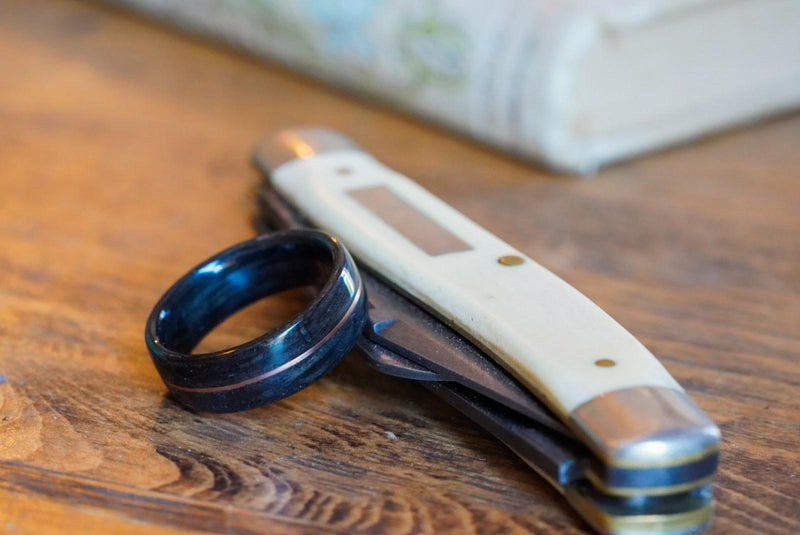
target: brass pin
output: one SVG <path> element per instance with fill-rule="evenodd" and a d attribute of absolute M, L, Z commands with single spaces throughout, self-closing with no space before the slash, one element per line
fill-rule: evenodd
<path fill-rule="evenodd" d="M 616 363 L 614 360 L 603 358 L 604 359 L 599 359 L 595 361 L 595 365 L 599 367 L 612 367 L 616 365 Z"/>
<path fill-rule="evenodd" d="M 507 255 L 499 258 L 498 263 L 508 266 L 513 266 L 521 264 L 525 261 L 522 257 L 515 255 Z"/>

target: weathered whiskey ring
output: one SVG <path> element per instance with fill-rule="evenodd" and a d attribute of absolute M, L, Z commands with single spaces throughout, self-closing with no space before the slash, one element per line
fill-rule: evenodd
<path fill-rule="evenodd" d="M 198 265 L 179 280 L 163 295 L 150 314 L 145 332 L 147 346 L 156 368 L 175 399 L 192 409 L 214 412 L 230 412 L 258 407 L 286 397 L 304 388 L 338 363 L 353 346 L 363 327 L 366 317 L 366 297 L 361 278 L 350 255 L 339 241 L 322 232 L 311 230 L 288 230 L 247 240 L 221 252 Z M 194 348 L 210 330 L 234 313 L 257 300 L 283 290 L 309 285 L 316 290 L 316 295 L 305 309 L 276 328 L 253 340 L 232 348 L 205 354 L 191 354 Z"/>

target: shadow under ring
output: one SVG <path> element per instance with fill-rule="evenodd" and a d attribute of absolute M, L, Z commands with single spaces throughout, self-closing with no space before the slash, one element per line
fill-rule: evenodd
<path fill-rule="evenodd" d="M 160 299 L 149 316 L 145 331 L 146 344 L 156 368 L 175 399 L 192 409 L 211 412 L 233 412 L 265 405 L 288 396 L 304 388 L 333 367 L 351 350 L 362 330 L 367 314 L 365 290 L 355 263 L 341 243 L 325 233 L 313 230 L 289 230 L 261 236 L 239 243 L 202 262 L 177 281 Z M 316 295 L 304 310 L 258 338 L 225 350 L 201 354 L 190 353 L 204 336 L 228 317 L 255 301 L 284 290 L 308 285 L 315 289 Z"/>

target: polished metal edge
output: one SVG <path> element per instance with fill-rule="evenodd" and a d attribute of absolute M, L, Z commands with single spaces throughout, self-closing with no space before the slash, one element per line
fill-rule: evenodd
<path fill-rule="evenodd" d="M 600 459 L 611 465 L 625 467 L 673 466 L 686 463 L 714 453 L 718 450 L 720 435 L 718 428 L 707 416 L 685 393 L 668 388 L 647 386 L 627 388 L 600 395 L 582 404 L 570 414 L 570 420 L 573 428 Z"/>
<path fill-rule="evenodd" d="M 358 150 L 359 148 L 353 141 L 346 136 L 334 130 L 322 127 L 310 126 L 289 129 L 280 131 L 257 144 L 253 151 L 253 159 L 256 165 L 265 173 L 270 173 L 280 166 L 292 160 L 309 158 L 316 154 L 344 150 Z"/>
<path fill-rule="evenodd" d="M 646 533 L 678 535 L 692 535 L 700 533 L 706 529 L 710 523 L 716 508 L 715 501 L 710 498 L 700 506 L 692 510 L 672 512 L 668 511 L 661 514 L 629 515 L 615 515 L 601 510 L 596 503 L 568 489 L 566 498 L 588 523 L 600 533 L 615 535 L 642 535 Z"/>
<path fill-rule="evenodd" d="M 594 472 L 590 470 L 586 472 L 586 479 L 596 488 L 606 494 L 614 496 L 629 497 L 654 496 L 665 496 L 689 491 L 710 484 L 713 478 L 713 474 L 702 478 L 680 484 L 666 486 L 644 487 L 618 487 L 606 485 L 604 481 Z"/>

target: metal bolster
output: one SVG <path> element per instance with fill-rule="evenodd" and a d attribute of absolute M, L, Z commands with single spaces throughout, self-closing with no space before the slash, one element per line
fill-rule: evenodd
<path fill-rule="evenodd" d="M 256 145 L 253 152 L 253 159 L 257 167 L 263 172 L 268 174 L 281 165 L 295 159 L 305 159 L 319 153 L 343 150 L 353 150 L 359 148 L 353 141 L 339 132 L 322 127 L 299 127 L 281 131 L 273 135 Z"/>
<path fill-rule="evenodd" d="M 652 466 L 676 466 L 714 454 L 718 449 L 720 434 L 716 426 L 695 403 L 682 392 L 662 387 L 633 387 L 607 393 L 587 401 L 573 411 L 570 418 L 574 428 L 586 439 L 586 443 L 602 460 L 611 465 L 632 468 Z"/>

